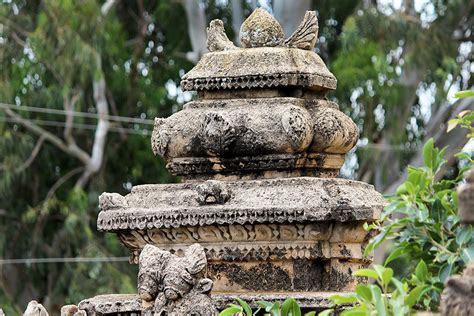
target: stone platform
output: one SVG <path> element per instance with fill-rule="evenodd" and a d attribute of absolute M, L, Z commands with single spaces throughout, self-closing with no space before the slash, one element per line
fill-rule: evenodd
<path fill-rule="evenodd" d="M 211 180 L 201 183 L 165 184 L 136 186 L 127 196 L 105 193 L 100 197 L 101 210 L 98 220 L 98 230 L 114 232 L 131 252 L 131 262 L 138 263 L 138 255 L 146 244 L 156 245 L 161 249 L 180 254 L 190 245 L 198 242 L 204 247 L 208 263 L 208 277 L 214 281 L 213 295 L 235 292 L 278 295 L 309 291 L 307 294 L 320 291 L 347 291 L 353 289 L 359 280 L 351 276 L 353 271 L 368 266 L 369 260 L 363 257 L 363 250 L 368 237 L 362 226 L 364 222 L 377 219 L 384 205 L 383 197 L 370 185 L 356 181 L 332 178 L 299 177 L 293 178 L 240 181 L 223 181 Z"/>

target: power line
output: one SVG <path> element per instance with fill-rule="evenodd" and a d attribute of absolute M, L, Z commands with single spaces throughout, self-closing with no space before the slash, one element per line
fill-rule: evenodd
<path fill-rule="evenodd" d="M 31 258 L 9 259 L 0 259 L 0 266 L 3 265 L 26 264 L 26 265 L 33 264 L 40 264 L 63 263 L 85 263 L 108 262 L 122 262 L 129 261 L 129 257 L 65 257 L 67 258 L 61 257 L 63 258 Z"/>
<path fill-rule="evenodd" d="M 98 119 L 101 118 L 106 119 L 110 121 L 114 121 L 121 122 L 142 124 L 149 125 L 153 125 L 154 121 L 153 120 L 137 118 L 119 116 L 111 115 L 101 115 L 92 113 L 72 111 L 63 110 L 37 107 L 25 106 L 19 106 L 12 104 L 0 103 L 0 108 L 4 109 L 8 108 L 9 109 L 21 111 L 41 113 L 49 114 L 64 115 L 69 115 L 77 117 L 90 118 Z"/>
<path fill-rule="evenodd" d="M 129 128 L 109 127 L 109 130 L 112 132 L 132 134 L 147 136 L 151 136 L 151 131 L 142 129 L 143 130 L 138 130 Z M 63 127 L 67 126 L 65 122 L 45 120 L 29 120 L 36 124 L 42 126 Z M 75 129 L 90 130 L 95 130 L 97 125 L 87 124 L 74 123 L 70 125 Z M 21 123 L 17 118 L 0 117 L 0 122 L 13 123 Z"/>

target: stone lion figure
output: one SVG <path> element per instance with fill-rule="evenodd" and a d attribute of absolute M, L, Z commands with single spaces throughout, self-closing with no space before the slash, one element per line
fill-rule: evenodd
<path fill-rule="evenodd" d="M 213 284 L 212 280 L 205 277 L 207 262 L 204 250 L 199 244 L 192 244 L 185 252 L 184 256 L 180 257 L 171 253 L 168 251 L 164 251 L 153 245 L 146 245 L 141 252 L 139 259 L 138 290 L 142 302 L 143 312 L 144 315 L 177 315 L 175 316 L 188 315 L 210 316 L 219 315 L 211 300 L 210 294 Z"/>

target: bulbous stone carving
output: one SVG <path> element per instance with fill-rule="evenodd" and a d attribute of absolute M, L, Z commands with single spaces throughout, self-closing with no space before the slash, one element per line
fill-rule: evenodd
<path fill-rule="evenodd" d="M 152 140 L 152 149 L 155 155 L 159 155 L 163 157 L 167 157 L 168 147 L 170 140 L 170 136 L 168 130 L 164 127 L 165 119 L 159 118 L 155 118 L 155 121 L 153 133 L 151 140 Z"/>
<path fill-rule="evenodd" d="M 307 117 L 302 111 L 297 108 L 293 107 L 283 113 L 281 123 L 282 121 L 282 126 L 294 148 L 298 148 L 303 146 L 301 145 L 308 141 L 307 140 L 311 138 L 311 126 Z"/>
<path fill-rule="evenodd" d="M 192 244 L 185 252 L 184 257 L 179 257 L 167 251 L 163 251 L 156 247 L 151 245 L 146 245 L 141 252 L 139 259 L 138 289 L 139 295 L 142 301 L 143 315 L 195 315 L 208 316 L 219 315 L 212 302 L 209 294 L 214 283 L 209 279 L 204 277 L 207 264 L 207 262 L 204 250 L 199 244 Z"/>
<path fill-rule="evenodd" d="M 446 286 L 442 294 L 441 313 L 446 316 L 471 316 L 474 312 L 474 263 L 471 263 L 465 270 L 462 276 L 457 275 L 450 277 L 446 283 Z"/>
<path fill-rule="evenodd" d="M 34 300 L 29 302 L 23 316 L 49 316 L 49 315 L 47 311 L 42 304 L 38 303 L 38 302 Z"/>
<path fill-rule="evenodd" d="M 240 41 L 243 48 L 262 47 L 272 47 L 281 45 L 284 38 L 284 33 L 282 27 L 274 17 L 265 10 L 261 8 L 257 8 L 243 23 L 240 30 Z"/>
<path fill-rule="evenodd" d="M 227 50 L 234 49 L 238 48 L 230 41 L 225 33 L 223 21 L 216 19 L 210 22 L 210 25 L 207 29 L 207 47 L 210 52 Z"/>
<path fill-rule="evenodd" d="M 201 144 L 209 155 L 212 156 L 224 155 L 229 152 L 230 147 L 235 141 L 240 133 L 236 127 L 234 126 L 220 114 L 215 112 L 206 113 L 201 129 L 200 138 Z"/>
<path fill-rule="evenodd" d="M 319 106 L 309 112 L 311 112 L 314 119 L 314 133 L 313 140 L 309 148 L 309 151 L 316 152 L 337 153 L 342 154 L 346 153 L 355 146 L 359 137 L 359 131 L 357 125 L 346 115 L 335 108 Z"/>
<path fill-rule="evenodd" d="M 198 194 L 197 200 L 200 205 L 211 204 L 222 204 L 226 202 L 230 199 L 231 195 L 230 191 L 227 187 L 224 182 L 218 181 L 209 180 L 201 184 L 196 187 L 196 190 Z"/>
<path fill-rule="evenodd" d="M 316 44 L 318 32 L 318 21 L 315 11 L 307 11 L 302 22 L 297 29 L 285 42 L 288 47 L 304 49 L 308 50 L 312 50 Z"/>

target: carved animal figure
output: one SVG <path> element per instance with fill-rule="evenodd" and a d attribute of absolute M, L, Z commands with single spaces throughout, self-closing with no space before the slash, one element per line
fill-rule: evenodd
<path fill-rule="evenodd" d="M 29 302 L 23 316 L 49 316 L 49 315 L 47 311 L 42 304 L 40 304 L 36 301 L 34 300 Z"/>
<path fill-rule="evenodd" d="M 143 315 L 175 315 L 177 316 L 186 315 L 214 316 L 219 314 L 213 305 L 209 294 L 212 288 L 213 284 L 212 280 L 204 277 L 207 262 L 204 250 L 199 244 L 194 244 L 185 251 L 184 257 L 177 256 L 152 245 L 146 245 L 141 252 L 139 259 L 138 289 L 139 295 L 142 300 Z"/>
<path fill-rule="evenodd" d="M 474 262 L 471 262 L 469 266 L 465 270 L 462 276 L 456 275 L 448 279 L 445 290 L 443 291 L 441 307 L 441 314 L 445 316 L 470 316 L 474 315 Z"/>

